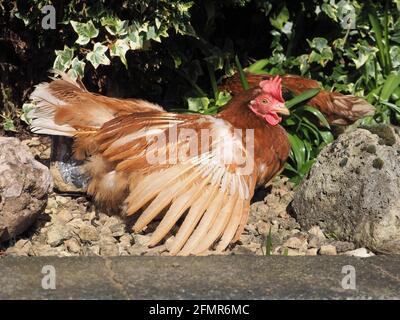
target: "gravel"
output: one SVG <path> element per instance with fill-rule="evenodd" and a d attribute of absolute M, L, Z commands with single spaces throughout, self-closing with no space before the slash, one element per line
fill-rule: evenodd
<path fill-rule="evenodd" d="M 133 234 L 130 229 L 131 224 L 116 215 L 110 215 L 95 207 L 91 200 L 81 195 L 70 195 L 53 193 L 49 195 L 47 206 L 31 228 L 17 238 L 1 244 L 0 249 L 0 254 L 23 256 L 113 256 L 140 255 L 151 256 L 168 255 L 168 249 L 173 240 L 173 235 L 177 229 L 161 244 L 153 248 L 147 247 L 152 231 L 156 228 L 158 221 L 149 225 L 146 231 L 139 234 Z M 292 184 L 285 177 L 277 177 L 267 189 L 257 190 L 251 206 L 249 220 L 239 241 L 223 254 L 248 255 L 261 255 L 265 254 L 295 256 L 333 255 L 340 254 L 367 257 L 373 255 L 364 248 L 356 248 L 354 244 L 350 242 L 337 241 L 334 236 L 324 234 L 318 226 L 314 226 L 307 230 L 303 230 L 291 214 L 292 210 L 290 206 L 294 193 Z M 33 153 L 44 162 L 48 154 L 47 149 L 40 144 L 36 146 L 34 141 L 32 145 L 25 142 L 31 149 L 41 148 Z M 272 248 L 267 251 L 267 246 Z"/>

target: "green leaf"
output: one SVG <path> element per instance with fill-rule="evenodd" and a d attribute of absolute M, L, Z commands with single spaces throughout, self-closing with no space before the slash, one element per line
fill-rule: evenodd
<path fill-rule="evenodd" d="M 400 85 L 400 74 L 391 73 L 387 78 L 382 89 L 380 97 L 383 100 L 388 100 L 392 94 Z"/>
<path fill-rule="evenodd" d="M 55 50 L 56 58 L 52 67 L 56 70 L 64 72 L 65 71 L 70 67 L 74 54 L 74 49 L 67 47 L 69 46 L 64 46 L 64 50 Z"/>
<path fill-rule="evenodd" d="M 327 144 L 331 143 L 334 139 L 334 138 L 333 134 L 329 131 L 320 131 L 320 134 L 325 143 Z"/>
<path fill-rule="evenodd" d="M 206 97 L 199 97 L 197 98 L 189 98 L 187 99 L 188 103 L 188 110 L 198 112 L 204 109 L 207 109 L 210 103 L 210 100 Z"/>
<path fill-rule="evenodd" d="M 82 61 L 80 61 L 76 56 L 72 61 L 71 65 L 71 69 L 68 71 L 68 75 L 72 77 L 73 79 L 77 79 L 78 77 L 78 76 L 82 78 L 84 75 L 84 70 L 86 63 Z"/>
<path fill-rule="evenodd" d="M 384 54 L 385 50 L 385 46 L 383 40 L 382 28 L 378 17 L 374 7 L 370 7 L 368 11 L 368 16 L 375 38 L 375 40 L 379 50 L 378 52 L 379 62 L 383 70 L 387 71 L 388 73 L 388 69 L 386 63 Z"/>
<path fill-rule="evenodd" d="M 338 21 L 337 14 L 337 9 L 332 5 L 328 3 L 323 3 L 321 6 L 321 10 L 329 17 L 333 20 L 337 22 Z"/>
<path fill-rule="evenodd" d="M 246 68 L 245 69 L 247 72 L 255 74 L 265 73 L 264 67 L 268 64 L 269 60 L 267 59 L 261 59 L 252 64 Z"/>
<path fill-rule="evenodd" d="M 301 109 L 308 112 L 312 114 L 316 117 L 317 117 L 319 121 L 320 121 L 323 126 L 329 129 L 330 129 L 330 126 L 324 115 L 317 109 L 311 106 L 307 106 L 309 105 L 301 107 Z"/>
<path fill-rule="evenodd" d="M 130 48 L 128 44 L 129 43 L 129 39 L 127 38 L 123 39 L 119 39 L 111 45 L 110 50 L 110 55 L 113 56 L 118 56 L 127 69 L 128 67 L 126 57 L 126 53 Z"/>
<path fill-rule="evenodd" d="M 319 93 L 320 89 L 316 88 L 314 89 L 310 89 L 298 95 L 290 100 L 285 102 L 286 107 L 289 109 L 298 104 L 302 102 L 310 99 Z"/>
<path fill-rule="evenodd" d="M 86 55 L 86 59 L 91 62 L 95 69 L 100 65 L 108 65 L 111 63 L 110 62 L 109 58 L 105 54 L 108 49 L 108 47 L 103 45 L 100 43 L 95 43 L 94 47 L 92 52 L 90 52 Z"/>
<path fill-rule="evenodd" d="M 271 18 L 269 19 L 272 26 L 279 30 L 281 30 L 289 19 L 289 12 L 286 6 L 284 6 L 277 16 L 273 17 L 269 17 Z"/>
<path fill-rule="evenodd" d="M 248 90 L 250 88 L 246 77 L 244 73 L 243 69 L 240 63 L 238 56 L 236 54 L 235 59 L 235 61 L 239 74 L 242 86 L 243 86 L 244 90 Z"/>
<path fill-rule="evenodd" d="M 223 92 L 219 92 L 218 95 L 216 102 L 215 101 L 216 106 L 221 107 L 227 104 L 231 99 L 232 98 L 229 92 L 225 91 L 221 91 Z"/>
<path fill-rule="evenodd" d="M 362 67 L 368 60 L 368 59 L 373 58 L 378 50 L 378 49 L 373 47 L 359 44 L 357 44 L 357 57 L 352 59 L 356 65 L 356 69 L 358 69 Z"/>
<path fill-rule="evenodd" d="M 306 154 L 306 149 L 304 144 L 300 138 L 298 136 L 294 135 L 288 133 L 288 138 L 290 142 L 291 146 L 291 150 L 293 153 L 297 168 L 298 172 L 305 162 Z"/>
<path fill-rule="evenodd" d="M 76 41 L 77 44 L 83 45 L 87 44 L 90 40 L 90 39 L 95 38 L 98 36 L 99 32 L 100 31 L 96 28 L 91 20 L 86 23 L 82 23 L 74 21 L 71 20 L 70 22 L 74 30 L 78 35 L 79 36 L 77 40 Z"/>
<path fill-rule="evenodd" d="M 101 19 L 101 23 L 111 35 L 123 35 L 127 34 L 128 30 L 128 23 L 130 23 L 126 20 L 121 20 L 117 17 L 106 17 Z"/>
<path fill-rule="evenodd" d="M 6 131 L 11 131 L 15 132 L 17 131 L 14 124 L 12 119 L 10 118 L 4 118 L 3 123 L 3 129 Z"/>
<path fill-rule="evenodd" d="M 20 117 L 20 119 L 28 125 L 30 125 L 32 121 L 32 120 L 29 115 L 30 112 L 34 109 L 34 105 L 31 103 L 24 103 L 22 107 L 22 111 Z"/>

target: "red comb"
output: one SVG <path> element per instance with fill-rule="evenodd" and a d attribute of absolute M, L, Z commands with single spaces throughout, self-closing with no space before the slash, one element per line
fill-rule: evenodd
<path fill-rule="evenodd" d="M 262 88 L 263 92 L 269 94 L 273 97 L 280 102 L 284 103 L 284 100 L 282 96 L 282 87 L 281 83 L 282 81 L 281 77 L 277 76 L 274 77 L 274 78 L 266 80 L 261 81 L 259 84 L 260 88 Z"/>

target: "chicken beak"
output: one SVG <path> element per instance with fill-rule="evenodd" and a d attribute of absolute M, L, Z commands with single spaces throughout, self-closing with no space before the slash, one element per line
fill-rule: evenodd
<path fill-rule="evenodd" d="M 279 114 L 286 115 L 290 115 L 290 111 L 289 110 L 285 105 L 284 103 L 279 103 L 281 104 L 278 104 L 273 107 L 272 111 L 277 113 Z"/>

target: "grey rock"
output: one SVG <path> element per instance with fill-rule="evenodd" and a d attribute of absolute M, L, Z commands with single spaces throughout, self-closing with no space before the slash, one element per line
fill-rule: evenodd
<path fill-rule="evenodd" d="M 52 180 L 49 169 L 34 159 L 28 148 L 15 138 L 0 137 L 0 242 L 8 240 L 22 233 L 30 227 L 44 208 L 47 198 L 47 193 L 52 189 Z"/>
<path fill-rule="evenodd" d="M 334 234 L 338 240 L 354 242 L 358 246 L 363 246 L 378 252 L 393 253 L 400 254 L 400 138 L 392 127 L 381 126 L 368 129 L 360 129 L 342 134 L 336 141 L 324 148 L 318 157 L 308 176 L 299 187 L 294 197 L 293 205 L 299 222 L 303 228 L 308 229 L 317 224 L 327 234 Z"/>

